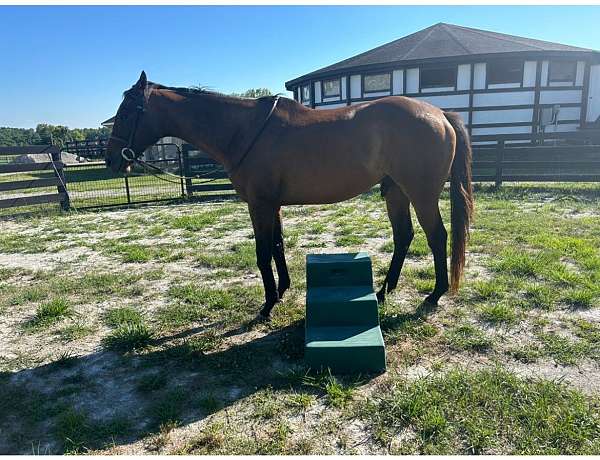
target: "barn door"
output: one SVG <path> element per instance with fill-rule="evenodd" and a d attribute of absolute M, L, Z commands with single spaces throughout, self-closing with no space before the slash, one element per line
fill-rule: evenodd
<path fill-rule="evenodd" d="M 600 65 L 594 65 L 590 67 L 590 73 L 589 88 L 586 121 L 589 122 L 595 122 L 600 116 Z"/>

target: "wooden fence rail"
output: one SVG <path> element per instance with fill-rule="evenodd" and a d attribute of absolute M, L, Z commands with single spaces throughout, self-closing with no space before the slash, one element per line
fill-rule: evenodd
<path fill-rule="evenodd" d="M 0 209 L 54 202 L 60 203 L 62 209 L 66 210 L 70 208 L 69 196 L 66 187 L 66 182 L 64 174 L 64 165 L 61 160 L 61 153 L 60 148 L 50 145 L 35 145 L 31 146 L 11 147 L 0 147 L 0 156 L 18 156 L 32 154 L 39 155 L 43 154 L 48 156 L 48 161 L 33 163 L 22 163 L 0 164 L 0 174 L 14 174 L 32 172 L 49 171 L 53 173 L 54 177 L 42 177 L 26 180 L 20 179 L 13 181 L 0 182 L 0 191 L 12 191 L 53 186 L 57 186 L 57 193 L 14 197 L 0 200 Z"/>
<path fill-rule="evenodd" d="M 600 145 L 593 145 L 584 143 L 554 145 L 540 144 L 536 145 L 528 144 L 508 144 L 512 140 L 540 140 L 541 135 L 507 135 L 495 137 L 496 145 L 473 145 L 473 181 L 492 181 L 499 187 L 503 181 L 551 182 L 559 181 L 570 182 L 600 182 Z M 565 139 L 576 140 L 582 140 L 581 133 L 568 133 Z M 492 140 L 487 136 L 473 136 L 473 142 Z"/>

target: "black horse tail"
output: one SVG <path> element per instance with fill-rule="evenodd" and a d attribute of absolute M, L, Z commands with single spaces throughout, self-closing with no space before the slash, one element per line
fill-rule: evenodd
<path fill-rule="evenodd" d="M 451 167 L 450 188 L 451 216 L 452 249 L 451 254 L 451 275 L 450 290 L 453 294 L 457 292 L 464 267 L 466 246 L 469 236 L 469 229 L 472 218 L 474 202 L 473 198 L 471 165 L 472 157 L 472 150 L 469 135 L 459 114 L 451 112 L 443 112 L 446 118 L 453 128 L 456 134 L 456 144 L 454 160 Z"/>

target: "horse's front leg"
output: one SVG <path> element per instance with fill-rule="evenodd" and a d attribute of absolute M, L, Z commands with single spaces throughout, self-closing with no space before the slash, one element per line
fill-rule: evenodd
<path fill-rule="evenodd" d="M 273 256 L 274 258 L 278 276 L 278 294 L 280 299 L 282 298 L 284 293 L 290 286 L 290 278 L 285 257 L 283 235 L 281 208 L 280 208 L 275 212 L 273 238 Z"/>
<path fill-rule="evenodd" d="M 265 303 L 260 312 L 261 316 L 268 318 L 273 307 L 278 302 L 279 297 L 271 264 L 273 252 L 274 226 L 274 221 L 277 207 L 267 203 L 262 202 L 249 204 L 249 209 L 254 231 L 256 247 L 257 265 L 260 271 L 263 283 L 265 294 Z"/>

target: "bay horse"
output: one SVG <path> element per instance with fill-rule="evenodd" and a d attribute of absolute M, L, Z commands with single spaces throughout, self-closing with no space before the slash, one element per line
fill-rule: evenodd
<path fill-rule="evenodd" d="M 436 279 L 434 289 L 424 300 L 435 305 L 444 293 L 457 291 L 465 260 L 465 250 L 473 208 L 471 177 L 471 147 L 468 133 L 458 114 L 444 111 L 423 101 L 399 96 L 392 96 L 342 108 L 321 111 L 308 108 L 290 99 L 276 97 L 240 98 L 200 89 L 169 87 L 150 82 L 143 71 L 138 81 L 126 92 L 117 113 L 106 153 L 106 164 L 116 172 L 123 172 L 149 147 L 166 135 L 180 138 L 206 152 L 228 172 L 232 184 L 241 199 L 247 203 L 255 236 L 257 264 L 262 277 L 265 300 L 259 315 L 268 318 L 274 306 L 282 297 L 291 284 L 284 253 L 281 212 L 282 205 L 335 203 L 355 197 L 380 183 L 393 233 L 394 251 L 386 277 L 377 295 L 380 302 L 396 287 L 406 254 L 414 235 L 409 205 L 412 204 L 434 257 Z M 447 234 L 439 210 L 438 201 L 448 176 L 450 180 L 451 217 L 451 280 L 448 284 L 447 255 Z M 278 276 L 277 285 L 272 268 L 273 258 Z"/>

